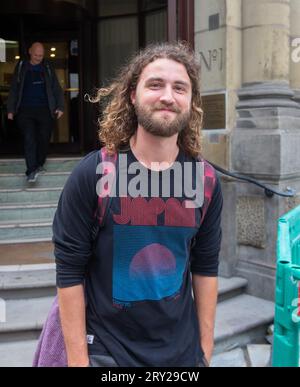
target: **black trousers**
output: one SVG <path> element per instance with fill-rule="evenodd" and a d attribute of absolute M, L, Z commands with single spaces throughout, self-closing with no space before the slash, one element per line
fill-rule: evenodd
<path fill-rule="evenodd" d="M 53 120 L 48 107 L 29 107 L 27 108 L 21 108 L 16 118 L 18 126 L 22 132 L 24 144 L 24 150 L 27 170 L 26 171 L 26 175 L 28 175 L 44 164 L 46 160 L 48 149 L 53 127 Z"/>

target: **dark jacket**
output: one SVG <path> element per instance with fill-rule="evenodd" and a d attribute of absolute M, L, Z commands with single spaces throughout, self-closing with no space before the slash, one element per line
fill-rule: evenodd
<path fill-rule="evenodd" d="M 45 77 L 46 91 L 48 99 L 48 105 L 52 115 L 54 116 L 56 110 L 64 111 L 64 97 L 62 89 L 58 81 L 57 77 L 53 68 L 50 63 L 44 60 L 42 64 L 45 70 Z M 7 103 L 7 109 L 8 113 L 17 114 L 21 103 L 24 85 L 25 77 L 27 71 L 27 67 L 28 61 L 21 60 L 16 66 L 13 77 L 10 91 Z"/>

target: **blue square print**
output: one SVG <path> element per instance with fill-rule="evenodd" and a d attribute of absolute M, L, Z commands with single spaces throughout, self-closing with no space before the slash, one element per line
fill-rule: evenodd
<path fill-rule="evenodd" d="M 113 298 L 118 304 L 149 300 L 161 300 L 167 297 L 175 296 L 179 291 L 182 285 L 184 273 L 188 264 L 189 252 L 189 242 L 195 231 L 192 227 L 142 226 L 114 225 L 113 276 Z"/>

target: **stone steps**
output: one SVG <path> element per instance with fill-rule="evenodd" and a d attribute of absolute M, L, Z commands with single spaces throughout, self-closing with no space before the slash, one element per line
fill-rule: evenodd
<path fill-rule="evenodd" d="M 5 266 L 0 271 L 0 298 L 5 299 L 7 323 L 0 323 L 0 366 L 9 365 L 30 366 L 31 362 L 27 357 L 20 357 L 19 353 L 28 353 L 32 358 L 36 345 L 36 341 L 39 335 L 44 321 L 47 315 L 55 293 L 55 272 L 54 265 L 47 265 L 29 266 L 25 265 L 18 267 Z M 216 345 L 215 350 L 215 355 L 252 342 L 261 341 L 265 334 L 267 325 L 272 321 L 274 308 L 273 303 L 243 294 L 247 282 L 241 278 L 219 279 L 219 292 L 215 336 Z"/>
<path fill-rule="evenodd" d="M 58 202 L 60 195 L 62 191 L 62 188 L 28 188 L 24 189 L 0 189 L 0 205 L 24 204 L 37 203 Z"/>
<path fill-rule="evenodd" d="M 0 187 L 7 189 L 18 189 L 39 188 L 49 188 L 47 187 L 55 188 L 59 188 L 63 187 L 71 172 L 62 172 L 58 173 L 56 172 L 54 173 L 49 173 L 39 174 L 37 181 L 34 183 L 28 183 L 24 174 L 0 174 Z"/>
<path fill-rule="evenodd" d="M 248 283 L 246 279 L 237 277 L 233 277 L 229 278 L 219 277 L 218 292 L 218 301 L 219 303 L 244 293 Z"/>
<path fill-rule="evenodd" d="M 6 322 L 0 322 L 0 341 L 1 343 L 17 341 L 29 340 L 38 338 L 43 324 L 53 301 L 53 296 L 48 297 L 40 297 L 24 299 L 18 299 L 8 300 L 5 302 L 6 308 Z"/>
<path fill-rule="evenodd" d="M 42 269 L 43 265 L 24 266 L 11 268 L 8 266 L 0 268 L 0 298 L 6 301 L 7 309 L 7 322 L 0 324 L 0 342 L 10 342 L 16 339 L 29 340 L 40 332 L 43 323 L 46 317 L 55 293 L 56 293 L 55 282 L 55 269 L 54 265 L 45 265 L 45 269 Z M 220 278 L 219 292 L 221 297 L 228 297 L 235 287 L 237 292 L 240 285 L 240 279 L 233 279 L 234 285 L 229 283 L 230 280 Z"/>
<path fill-rule="evenodd" d="M 75 165 L 80 161 L 81 157 L 74 157 L 70 158 L 49 158 L 45 166 L 46 172 L 40 173 L 35 183 L 28 183 L 24 173 L 25 169 L 25 163 L 23 159 L 0 159 L 0 245 L 9 243 L 18 244 L 26 242 L 42 242 L 51 241 L 52 237 L 52 224 L 58 201 L 64 185 Z"/>
<path fill-rule="evenodd" d="M 33 219 L 53 219 L 57 206 L 57 202 L 46 202 L 42 203 L 14 204 L 8 203 L 4 205 L 0 205 L 0 222 L 23 221 L 29 221 Z"/>
<path fill-rule="evenodd" d="M 71 171 L 80 160 L 82 158 L 78 157 L 62 158 L 57 158 L 53 157 L 48 159 L 44 166 L 47 173 L 48 172 L 67 172 Z M 0 174 L 24 174 L 26 169 L 25 163 L 24 159 L 1 159 L 0 164 Z"/>
<path fill-rule="evenodd" d="M 236 349 L 226 352 L 219 354 L 214 355 L 211 363 L 211 367 L 256 367 L 271 367 L 272 350 L 272 346 L 269 344 L 250 344 L 245 347 Z"/>
<path fill-rule="evenodd" d="M 255 297 L 244 294 L 228 299 L 218 305 L 217 312 L 215 330 L 215 354 L 228 351 L 232 349 L 244 346 L 250 343 L 259 342 L 263 342 L 267 331 L 267 327 L 273 322 L 274 316 L 274 303 Z"/>
<path fill-rule="evenodd" d="M 7 343 L 0 343 L 0 367 L 31 367 L 32 365 L 33 355 L 35 352 L 37 344 L 37 340 L 26 340 L 24 341 L 15 342 Z"/>
<path fill-rule="evenodd" d="M 254 367 L 270 367 L 271 351 L 271 346 L 262 344 L 263 345 L 249 345 L 244 349 L 240 348 L 220 354 L 213 355 L 211 367 Z M 37 340 L 27 340 L 25 341 L 0 344 L 0 358 L 1 367 L 32 367 L 32 358 L 37 346 Z"/>
<path fill-rule="evenodd" d="M 0 221 L 0 244 L 17 243 L 22 243 L 28 241 L 34 242 L 43 241 L 50 241 L 52 237 L 52 226 L 53 218 L 48 218 L 46 219 L 34 219 L 23 221 L 18 220 L 9 222 L 10 221 Z"/>
<path fill-rule="evenodd" d="M 55 292 L 55 263 L 51 264 L 30 265 L 8 266 L 0 266 L 0 298 L 4 299 L 40 297 L 44 295 L 53 295 Z M 244 290 L 247 284 L 247 280 L 233 277 L 229 279 L 219 277 L 218 302 L 222 302 L 243 293 Z M 44 289 L 50 289 L 50 293 L 45 293 Z"/>
<path fill-rule="evenodd" d="M 0 266 L 0 298 L 5 300 L 20 299 L 31 299 L 45 297 L 50 297 L 56 295 L 56 284 L 55 263 L 50 264 L 30 265 L 8 266 Z"/>

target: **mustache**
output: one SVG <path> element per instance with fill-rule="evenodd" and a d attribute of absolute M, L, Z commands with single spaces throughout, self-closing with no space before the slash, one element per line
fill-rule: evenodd
<path fill-rule="evenodd" d="M 154 111 L 159 110 L 166 109 L 172 112 L 179 113 L 181 112 L 181 110 L 175 106 L 164 105 L 162 104 L 158 104 L 156 105 L 155 105 L 153 109 Z"/>

